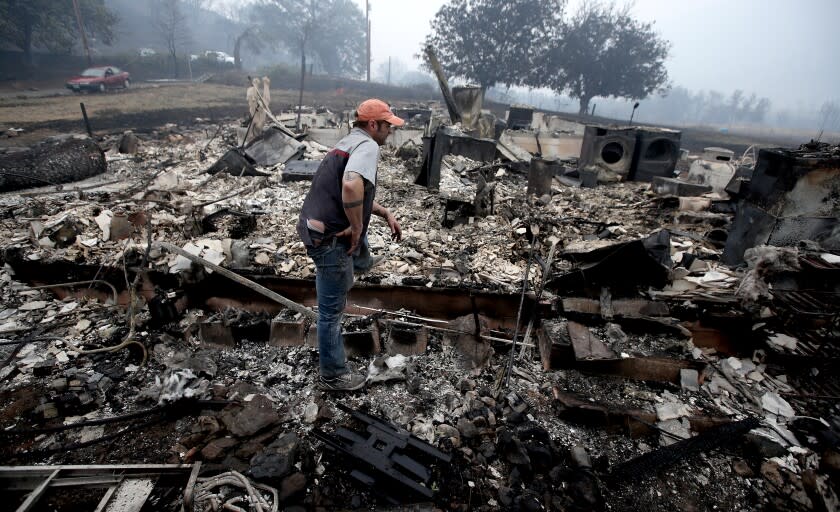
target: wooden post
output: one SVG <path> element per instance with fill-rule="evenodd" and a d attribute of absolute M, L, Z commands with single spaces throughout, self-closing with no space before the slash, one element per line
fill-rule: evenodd
<path fill-rule="evenodd" d="M 82 39 L 84 49 L 86 54 L 88 66 L 92 66 L 92 61 L 89 48 L 79 7 L 78 0 L 73 0 L 73 5 L 77 21 Z"/>

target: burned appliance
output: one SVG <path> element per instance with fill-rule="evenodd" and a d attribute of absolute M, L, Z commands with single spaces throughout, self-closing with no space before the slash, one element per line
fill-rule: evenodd
<path fill-rule="evenodd" d="M 746 197 L 740 202 L 733 226 L 727 241 L 723 257 L 724 264 L 741 265 L 746 249 L 759 245 L 794 246 L 801 240 L 813 240 L 827 250 L 840 250 L 840 151 L 840 147 L 817 143 L 804 145 L 797 150 L 771 149 L 761 149 Z"/>
<path fill-rule="evenodd" d="M 655 176 L 672 177 L 680 156 L 680 150 L 681 132 L 664 128 L 636 127 L 636 144 L 634 157 L 629 178 L 636 181 L 645 181 L 650 182 Z"/>
<path fill-rule="evenodd" d="M 423 137 L 423 164 L 420 173 L 414 183 L 436 189 L 440 187 L 441 165 L 444 156 L 448 154 L 464 156 L 473 160 L 484 162 L 491 162 L 495 159 L 496 151 L 496 140 L 476 138 L 447 127 L 440 127 L 435 133 L 434 137 Z"/>
<path fill-rule="evenodd" d="M 508 112 L 507 123 L 509 129 L 516 130 L 526 130 L 531 128 L 532 126 L 534 114 L 534 109 L 529 107 L 521 106 L 511 106 Z"/>
<path fill-rule="evenodd" d="M 636 129 L 627 127 L 587 126 L 584 133 L 579 162 L 579 168 L 583 169 L 591 165 L 602 167 L 624 176 L 628 176 L 631 172 L 631 167 L 634 160 L 634 154 L 636 146 Z"/>

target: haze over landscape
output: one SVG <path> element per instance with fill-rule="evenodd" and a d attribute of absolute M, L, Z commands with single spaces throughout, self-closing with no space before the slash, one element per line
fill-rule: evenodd
<path fill-rule="evenodd" d="M 723 0 L 709 0 L 701 2 L 675 2 L 668 0 L 638 0 L 632 4 L 632 12 L 638 20 L 654 22 L 655 30 L 672 45 L 666 64 L 672 86 L 680 86 L 696 92 L 714 90 L 728 96 L 736 90 L 770 99 L 772 107 L 766 122 L 779 122 L 779 112 L 790 118 L 814 116 L 826 101 L 840 101 L 840 66 L 835 65 L 837 49 L 840 45 L 840 33 L 834 26 L 840 15 L 840 3 L 832 0 L 809 0 L 804 2 L 745 0 L 734 2 Z M 393 69 L 418 70 L 420 63 L 416 57 L 424 39 L 431 29 L 430 22 L 445 0 L 370 0 L 372 33 L 372 74 L 382 80 L 390 57 Z M 582 2 L 573 0 L 567 4 L 566 12 L 574 12 Z M 215 6 L 225 8 L 237 3 L 230 0 L 216 0 Z M 364 11 L 366 0 L 352 0 Z M 644 116 L 644 108 L 638 114 Z"/>

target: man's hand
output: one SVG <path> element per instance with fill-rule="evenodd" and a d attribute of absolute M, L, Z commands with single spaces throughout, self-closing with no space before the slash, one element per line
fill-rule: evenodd
<path fill-rule="evenodd" d="M 351 245 L 347 253 L 348 255 L 352 255 L 356 250 L 359 246 L 361 234 L 361 230 L 355 231 L 354 233 L 352 226 L 337 233 L 336 236 L 338 238 L 350 237 Z"/>
<path fill-rule="evenodd" d="M 377 201 L 373 201 L 373 213 L 385 219 L 391 231 L 391 239 L 394 241 L 401 241 L 401 228 L 399 223 L 394 216 L 388 209 L 381 205 Z"/>
<path fill-rule="evenodd" d="M 391 239 L 394 241 L 401 241 L 401 228 L 399 223 L 393 215 L 389 213 L 388 217 L 385 217 L 391 231 Z"/>

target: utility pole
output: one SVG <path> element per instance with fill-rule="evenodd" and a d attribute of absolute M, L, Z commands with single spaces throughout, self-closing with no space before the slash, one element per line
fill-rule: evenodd
<path fill-rule="evenodd" d="M 73 0 L 73 5 L 77 21 L 82 39 L 83 45 L 87 58 L 88 67 L 92 66 L 92 63 L 90 51 L 86 37 L 84 26 L 82 21 L 80 9 L 78 4 L 78 0 Z"/>
<path fill-rule="evenodd" d="M 389 56 L 388 67 L 387 79 L 387 83 L 390 87 L 391 83 L 391 56 Z"/>
<path fill-rule="evenodd" d="M 371 30 L 370 13 L 370 9 L 369 0 L 366 0 L 366 20 L 367 24 L 366 53 L 366 76 L 367 82 L 370 82 L 371 49 Z"/>

